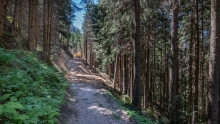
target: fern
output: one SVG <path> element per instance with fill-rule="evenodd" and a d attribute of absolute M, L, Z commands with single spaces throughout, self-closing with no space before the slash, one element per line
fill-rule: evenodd
<path fill-rule="evenodd" d="M 20 109 L 20 110 L 24 108 L 21 104 L 22 103 L 17 102 L 13 102 L 11 101 L 9 102 L 8 102 L 3 106 L 7 109 Z"/>
<path fill-rule="evenodd" d="M 0 77 L 0 88 L 3 89 L 4 89 L 5 86 L 6 88 L 7 82 L 8 81 L 4 79 Z"/>
<path fill-rule="evenodd" d="M 13 119 L 17 120 L 21 121 L 21 122 L 30 118 L 28 115 L 24 114 L 20 114 L 18 115 Z"/>
<path fill-rule="evenodd" d="M 64 97 L 64 92 L 67 85 L 66 81 L 60 73 L 52 67 L 48 67 L 45 63 L 35 58 L 33 54 L 29 52 L 29 53 L 18 51 L 5 51 L 0 48 L 0 69 L 2 70 L 0 73 L 0 114 L 1 118 L 0 119 L 0 123 L 9 124 L 13 123 L 20 124 L 27 124 L 31 123 L 35 124 L 40 123 L 54 123 L 58 122 L 57 118 L 59 115 L 59 109 L 58 109 L 61 104 Z"/>
<path fill-rule="evenodd" d="M 4 52 L 0 54 L 0 64 L 4 64 L 8 65 L 10 61 L 12 61 L 14 57 L 13 55 L 6 53 L 4 53 Z M 0 52 L 2 52 L 1 49 Z"/>
<path fill-rule="evenodd" d="M 3 113 L 3 105 L 0 105 L 0 115 L 4 114 Z"/>
<path fill-rule="evenodd" d="M 18 114 L 16 110 L 15 109 L 11 107 L 6 107 L 8 108 L 4 107 L 3 108 L 3 114 L 4 114 L 6 118 L 13 119 L 13 117 L 17 115 Z"/>
<path fill-rule="evenodd" d="M 4 95 L 0 97 L 0 102 L 2 102 L 8 99 L 12 94 L 4 94 Z"/>

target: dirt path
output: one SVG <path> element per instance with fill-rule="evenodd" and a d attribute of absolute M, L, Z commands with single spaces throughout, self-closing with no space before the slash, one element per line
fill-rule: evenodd
<path fill-rule="evenodd" d="M 105 87 L 102 82 L 105 80 L 103 77 L 96 73 L 94 73 L 85 66 L 81 61 L 77 59 L 73 59 L 67 63 L 67 67 L 69 71 L 69 75 L 68 80 L 71 82 L 67 91 L 66 98 L 66 104 L 62 106 L 61 111 L 61 116 L 60 123 L 63 124 L 132 124 L 135 123 L 131 121 L 126 115 L 124 111 L 120 110 L 118 104 L 110 98 Z"/>

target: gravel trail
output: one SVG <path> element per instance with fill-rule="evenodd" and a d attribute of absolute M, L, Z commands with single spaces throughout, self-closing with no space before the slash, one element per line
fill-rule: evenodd
<path fill-rule="evenodd" d="M 94 73 L 78 59 L 73 59 L 67 63 L 67 67 L 69 71 L 69 77 L 68 79 L 70 82 L 66 95 L 66 104 L 61 107 L 61 114 L 60 123 L 63 124 L 133 124 L 134 122 L 128 118 L 123 110 L 120 110 L 119 105 L 114 100 L 109 97 L 108 92 L 102 82 L 105 80 L 100 74 Z"/>

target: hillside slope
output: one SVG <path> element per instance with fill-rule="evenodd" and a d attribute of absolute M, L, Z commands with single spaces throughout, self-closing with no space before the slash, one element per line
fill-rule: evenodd
<path fill-rule="evenodd" d="M 35 54 L 28 52 L 15 50 L 7 51 L 1 48 L 0 49 L 0 94 L 0 123 L 2 124 L 15 123 L 19 124 L 24 123 L 57 123 L 58 121 L 57 117 L 59 116 L 59 106 L 62 104 L 67 83 L 65 79 L 62 74 L 58 72 L 55 68 L 47 65 L 38 59 L 37 59 Z"/>

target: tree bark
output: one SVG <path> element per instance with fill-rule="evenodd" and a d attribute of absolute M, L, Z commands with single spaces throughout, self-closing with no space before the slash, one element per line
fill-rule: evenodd
<path fill-rule="evenodd" d="M 192 123 L 197 123 L 198 119 L 198 96 L 199 80 L 199 59 L 200 61 L 199 52 L 200 45 L 199 42 L 199 34 L 198 17 L 198 0 L 192 0 L 193 6 L 193 21 L 194 19 L 193 24 L 193 38 L 195 49 L 194 47 L 195 53 L 194 51 L 195 55 L 195 63 L 194 67 L 195 71 L 195 77 L 193 89 L 194 89 L 193 92 L 193 98 L 194 104 L 193 102 L 194 107 L 193 110 Z"/>
<path fill-rule="evenodd" d="M 124 94 L 128 94 L 128 83 L 129 81 L 128 76 L 129 78 L 128 73 L 129 73 L 128 70 L 129 72 L 128 67 L 127 59 L 127 55 L 125 52 L 124 57 L 124 70 L 125 68 L 124 73 L 124 83 L 125 85 Z"/>
<path fill-rule="evenodd" d="M 120 50 L 119 57 L 119 91 L 122 92 L 123 92 L 123 71 L 122 64 L 123 64 L 122 61 L 123 61 L 122 58 L 123 60 L 122 53 Z M 121 45 L 121 44 L 120 43 L 120 45 Z"/>
<path fill-rule="evenodd" d="M 18 0 L 18 9 L 17 22 L 17 26 L 16 26 L 18 31 L 18 37 L 16 42 L 16 46 L 19 50 L 20 49 L 23 47 L 21 42 L 22 40 L 22 32 L 23 26 L 22 28 L 23 23 L 24 11 L 23 13 L 24 9 L 24 4 L 23 0 Z M 14 23 L 16 24 L 16 22 Z"/>
<path fill-rule="evenodd" d="M 88 48 L 88 39 L 86 35 L 86 42 L 85 42 L 85 62 L 87 66 L 87 52 L 88 50 L 87 49 Z M 86 34 L 87 35 L 87 34 Z"/>
<path fill-rule="evenodd" d="M 219 112 L 219 94 L 220 68 L 220 27 L 220 21 L 219 23 L 220 17 L 220 1 L 218 0 L 211 0 L 211 27 L 210 46 L 210 50 L 209 69 L 209 82 L 208 101 L 208 123 L 211 124 L 218 124 L 218 120 L 219 120 L 218 116 Z"/>
<path fill-rule="evenodd" d="M 0 0 L 0 46 L 4 47 L 3 38 L 3 31 L 4 17 L 4 8 L 5 0 Z"/>
<path fill-rule="evenodd" d="M 111 80 L 111 71 L 112 73 L 111 69 L 112 67 L 110 63 L 108 66 L 108 75 L 110 82 Z"/>
<path fill-rule="evenodd" d="M 170 62 L 169 80 L 169 112 L 169 118 L 171 119 L 171 123 L 175 123 L 175 119 L 176 114 L 175 109 L 175 98 L 177 93 L 177 89 L 178 77 L 178 37 L 177 39 L 178 31 L 178 14 L 179 4 L 178 0 L 174 0 L 172 4 L 172 13 L 171 36 L 171 42 L 170 59 L 171 64 Z"/>
<path fill-rule="evenodd" d="M 135 67 L 134 72 L 134 84 L 133 91 L 134 89 L 133 93 L 134 95 L 133 94 L 134 99 L 132 99 L 132 103 L 136 106 L 138 110 L 141 110 L 141 71 L 140 67 L 141 69 L 141 65 L 140 61 L 141 59 L 141 55 L 140 38 L 140 0 L 134 0 L 134 4 L 135 18 L 136 27 L 135 34 L 135 42 L 134 55 L 135 59 L 134 66 Z"/>
<path fill-rule="evenodd" d="M 20 1 L 16 0 L 15 0 L 14 4 L 15 2 L 14 7 L 14 16 L 13 14 L 14 17 L 12 23 L 12 25 L 16 28 L 17 23 L 16 25 L 17 22 L 18 14 L 17 15 L 18 9 L 18 2 Z"/>
<path fill-rule="evenodd" d="M 205 71 L 204 67 L 205 69 L 204 65 L 205 66 L 204 62 L 205 64 L 205 58 L 204 43 L 204 2 L 203 4 L 204 0 L 202 0 L 201 3 L 202 3 L 201 6 L 202 11 L 201 14 L 202 18 L 201 31 L 201 39 L 202 45 L 201 49 L 202 55 L 201 54 L 202 58 L 201 56 L 202 61 L 201 66 L 201 82 L 202 84 L 201 89 L 202 87 L 201 95 L 202 99 L 201 97 L 202 107 L 201 113 L 202 111 L 201 115 L 201 119 L 204 123 L 205 121 L 205 113 L 207 116 L 206 111 L 206 96 L 207 94 L 205 92 L 206 87 L 205 86 L 205 76 L 204 69 Z"/>
<path fill-rule="evenodd" d="M 33 5 L 34 1 L 33 0 L 29 0 L 29 19 L 28 22 L 29 20 L 28 31 L 28 38 L 29 50 L 32 51 L 34 50 L 34 40 L 33 38 L 34 34 L 33 27 L 34 23 L 33 25 L 35 12 L 37 10 L 33 9 L 35 5 Z"/>
<path fill-rule="evenodd" d="M 150 68 L 149 67 L 150 63 L 150 59 L 149 61 L 150 57 L 150 48 L 149 44 L 150 40 L 150 33 L 149 35 L 150 31 L 149 30 L 151 29 L 148 28 L 148 32 L 146 44 L 146 68 L 145 79 L 146 77 L 145 88 L 144 93 L 145 95 L 144 100 L 145 104 L 144 102 L 145 105 L 144 108 L 147 108 L 149 103 L 148 104 L 149 101 L 149 97 L 148 99 L 149 93 L 148 95 L 149 89 L 149 76 Z"/>
<path fill-rule="evenodd" d="M 51 63 L 50 58 L 51 54 L 51 50 L 52 36 L 52 25 L 53 21 L 52 23 L 53 17 L 53 4 L 51 0 L 48 0 L 48 9 L 49 13 L 48 20 L 49 25 L 48 26 L 48 50 L 47 59 L 47 63 Z"/>
<path fill-rule="evenodd" d="M 121 63 L 122 67 L 122 74 L 123 72 L 122 76 L 123 74 L 122 81 L 123 87 L 122 94 L 127 94 L 126 81 L 126 76 L 125 78 L 126 72 L 126 68 L 125 70 L 126 66 L 126 56 L 125 58 L 126 54 L 124 53 L 123 52 L 122 59 L 122 65 Z"/>
<path fill-rule="evenodd" d="M 47 2 L 48 1 L 44 0 L 43 5 L 43 58 L 45 62 L 47 59 L 47 44 L 48 40 L 47 35 L 48 34 L 47 31 L 47 25 L 46 21 L 47 17 L 47 10 L 46 6 L 47 8 L 46 4 L 47 6 Z"/>
<path fill-rule="evenodd" d="M 119 67 L 119 52 L 116 56 L 115 66 L 114 73 L 113 87 L 115 89 L 117 86 L 118 79 Z"/>

